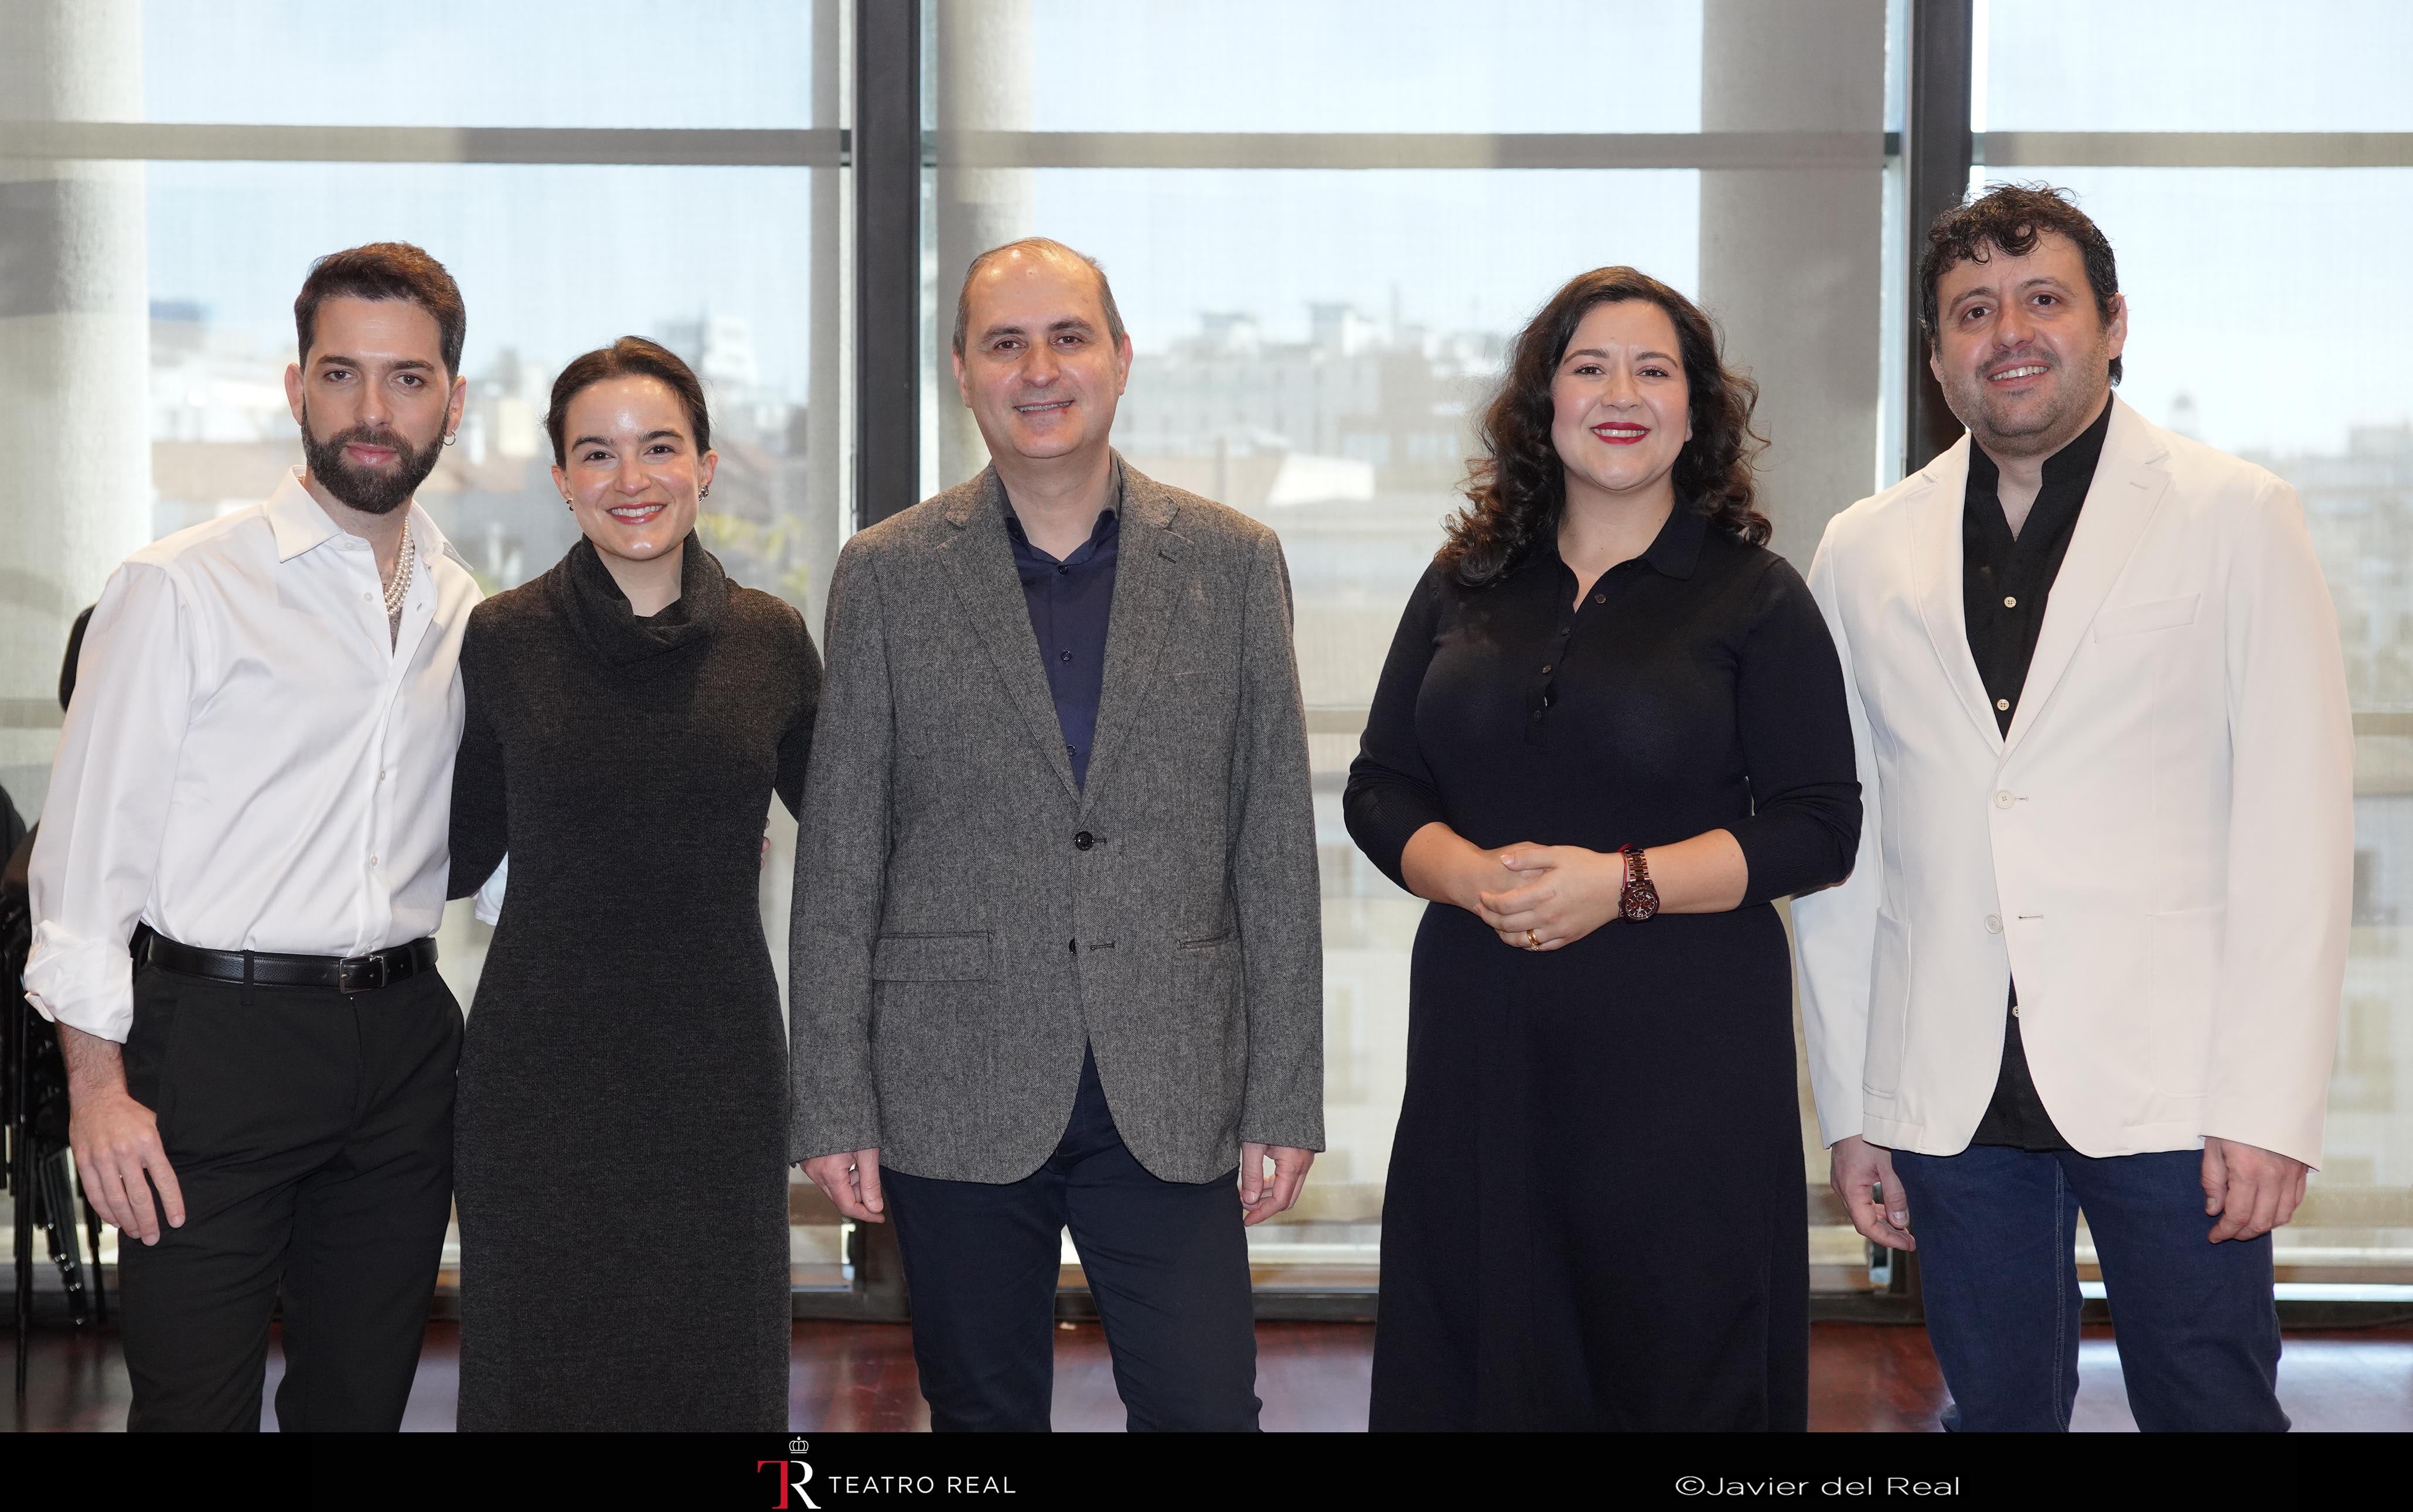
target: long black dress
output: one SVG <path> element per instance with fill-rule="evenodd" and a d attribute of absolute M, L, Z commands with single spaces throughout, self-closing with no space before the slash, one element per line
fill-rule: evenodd
<path fill-rule="evenodd" d="M 1477 844 L 1662 845 L 1723 827 L 1738 839 L 1750 869 L 1746 901 L 1735 912 L 1610 922 L 1574 945 L 1537 954 L 1505 945 L 1472 913 L 1439 903 L 1427 909 L 1412 956 L 1407 1083 L 1386 1191 L 1370 1418 L 1374 1429 L 1797 1430 L 1806 1427 L 1808 1287 L 1804 1167 L 1798 1121 L 1788 945 L 1770 900 L 1839 881 L 1850 869 L 1860 820 L 1853 750 L 1838 656 L 1814 602 L 1791 566 L 1680 505 L 1645 555 L 1608 570 L 1576 607 L 1577 579 L 1546 539 L 1492 585 L 1468 589 L 1438 563 L 1418 585 L 1389 653 L 1344 803 L 1353 838 L 1396 881 L 1407 839 L 1436 819 Z"/>
<path fill-rule="evenodd" d="M 459 1426 L 465 1430 L 772 1430 L 785 1427 L 791 1311 L 785 1141 L 788 1123 L 786 1038 L 757 901 L 765 817 L 774 790 L 793 813 L 800 799 L 821 681 L 820 657 L 797 611 L 768 595 L 734 586 L 691 535 L 685 545 L 681 599 L 659 615 L 640 620 L 585 540 L 540 580 L 485 601 L 472 614 L 461 656 L 467 708 L 452 800 L 452 893 L 474 891 L 509 850 L 507 892 L 469 1020 L 459 1073 L 456 1162 L 463 1287 Z"/>

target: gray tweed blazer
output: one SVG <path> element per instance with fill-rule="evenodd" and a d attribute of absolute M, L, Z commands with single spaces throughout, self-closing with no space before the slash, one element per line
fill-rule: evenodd
<path fill-rule="evenodd" d="M 792 1159 L 878 1146 L 883 1165 L 932 1178 L 1008 1183 L 1038 1169 L 1066 1129 L 1088 1042 L 1121 1138 L 1147 1170 L 1167 1182 L 1204 1182 L 1234 1170 L 1242 1140 L 1322 1149 L 1322 976 L 1316 841 L 1286 565 L 1274 533 L 1233 510 L 1145 477 L 1118 458 L 1123 514 L 1097 731 L 1085 787 L 1075 787 L 1006 530 L 1004 491 L 993 470 L 855 535 L 833 574 L 825 635 L 828 665 L 801 819 L 792 932 Z"/>

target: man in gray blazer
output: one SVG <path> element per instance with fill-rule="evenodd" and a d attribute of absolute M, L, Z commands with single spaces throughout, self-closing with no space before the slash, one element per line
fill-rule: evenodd
<path fill-rule="evenodd" d="M 1058 1236 L 1068 1226 L 1081 1253 L 1132 1429 L 1255 1429 L 1252 1298 L 1243 1229 L 1292 1206 L 1322 1138 L 1320 887 L 1286 565 L 1274 533 L 1228 508 L 1144 477 L 1107 445 L 1132 352 L 1102 270 L 1060 243 L 1031 239 L 974 260 L 958 301 L 954 371 L 994 461 L 982 475 L 854 536 L 834 572 L 825 639 L 829 665 L 799 841 L 792 936 L 793 1157 L 850 1219 L 897 1223 L 923 1389 L 940 1431 L 1048 1428 Z"/>

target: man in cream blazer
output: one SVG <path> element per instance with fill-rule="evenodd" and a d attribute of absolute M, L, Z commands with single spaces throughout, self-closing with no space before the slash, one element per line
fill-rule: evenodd
<path fill-rule="evenodd" d="M 2153 426 L 2112 396 L 2126 316 L 2108 241 L 2067 199 L 2049 191 L 2001 187 L 1937 220 L 1921 268 L 1933 368 L 1968 435 L 1920 472 L 1831 521 L 1809 576 L 1843 657 L 1868 820 L 1851 879 L 1795 905 L 1811 1073 L 1838 1188 L 1870 1240 L 1918 1253 L 1930 1329 L 1961 1429 L 2065 1430 L 2078 1382 L 2074 1221 L 2084 1211 L 2099 1255 L 2132 1407 L 2146 1430 L 2281 1430 L 2270 1230 L 2287 1221 L 2318 1163 L 2352 890 L 2351 726 L 2335 619 L 2294 492 L 2267 472 Z"/>

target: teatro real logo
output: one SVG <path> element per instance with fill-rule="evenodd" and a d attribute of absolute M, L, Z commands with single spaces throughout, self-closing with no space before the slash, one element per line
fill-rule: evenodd
<path fill-rule="evenodd" d="M 808 1441 L 802 1436 L 793 1436 L 788 1443 L 789 1458 L 758 1460 L 756 1469 L 758 1474 L 768 1468 L 777 1475 L 779 1484 L 774 1506 L 777 1512 L 821 1512 L 819 1505 L 812 1498 L 807 1489 L 813 1476 L 812 1468 L 804 1457 L 809 1450 Z"/>

